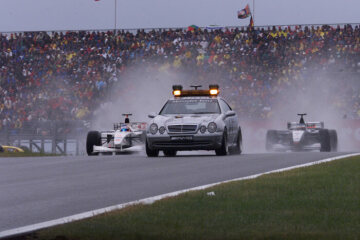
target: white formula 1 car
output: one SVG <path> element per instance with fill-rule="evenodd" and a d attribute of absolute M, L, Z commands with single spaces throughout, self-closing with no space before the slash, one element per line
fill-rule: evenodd
<path fill-rule="evenodd" d="M 129 117 L 132 114 L 123 114 L 125 117 L 125 121 L 122 123 L 114 123 L 114 130 L 106 131 L 98 132 L 100 131 L 92 131 L 88 132 L 86 143 L 86 149 L 89 156 L 93 155 L 97 155 L 100 153 L 107 154 L 118 153 L 116 154 L 127 153 L 133 151 L 138 151 L 142 149 L 140 145 L 145 141 L 146 122 L 134 122 L 130 123 Z"/>
<path fill-rule="evenodd" d="M 323 152 L 337 151 L 338 139 L 336 130 L 324 129 L 324 122 L 305 122 L 303 116 L 307 114 L 297 114 L 301 117 L 299 122 L 287 122 L 287 130 L 268 130 L 266 136 L 266 147 L 267 151 L 306 151 L 319 150 Z"/>

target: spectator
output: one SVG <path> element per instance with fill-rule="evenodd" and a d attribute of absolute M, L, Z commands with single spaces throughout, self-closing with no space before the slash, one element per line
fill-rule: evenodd
<path fill-rule="evenodd" d="M 242 28 L 215 30 L 199 29 L 188 31 L 184 29 L 152 30 L 148 32 L 142 30 L 132 33 L 124 30 L 115 32 L 86 31 L 70 32 L 33 32 L 1 34 L 0 40 L 0 127 L 22 128 L 25 122 L 55 120 L 66 121 L 91 118 L 91 114 L 106 98 L 108 91 L 139 64 L 145 69 L 150 68 L 157 71 L 171 71 L 190 74 L 188 80 L 206 84 L 216 82 L 222 85 L 224 94 L 229 97 L 231 104 L 241 115 L 251 119 L 266 119 L 272 117 L 272 111 L 278 103 L 287 100 L 280 97 L 282 92 L 298 89 L 305 91 L 308 79 L 316 78 L 313 72 L 322 72 L 330 78 L 336 78 L 341 71 L 351 78 L 346 82 L 329 82 L 329 87 L 340 94 L 328 100 L 330 106 L 346 114 L 348 118 L 360 119 L 360 88 L 353 88 L 353 84 L 358 81 L 360 72 L 360 33 L 359 26 L 346 25 L 334 27 L 324 25 L 316 27 L 303 27 L 299 26 L 246 29 Z"/>

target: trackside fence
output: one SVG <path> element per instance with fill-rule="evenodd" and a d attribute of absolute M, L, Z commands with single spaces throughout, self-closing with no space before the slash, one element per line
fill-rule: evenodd
<path fill-rule="evenodd" d="M 66 155 L 81 155 L 85 154 L 85 142 L 87 130 L 86 126 L 82 125 L 77 122 L 69 124 L 69 122 L 48 122 L 44 124 L 37 122 L 33 123 L 19 129 L 8 127 L 3 128 L 0 132 L 0 144 L 3 145 L 15 146 L 20 147 L 28 151 L 35 152 L 48 153 Z"/>

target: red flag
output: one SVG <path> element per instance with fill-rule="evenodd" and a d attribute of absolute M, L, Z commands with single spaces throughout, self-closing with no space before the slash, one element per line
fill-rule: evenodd
<path fill-rule="evenodd" d="M 249 27 L 254 27 L 254 22 L 252 16 L 251 16 L 250 20 Z"/>
<path fill-rule="evenodd" d="M 239 11 L 238 12 L 238 18 L 240 19 L 244 19 L 250 16 L 251 14 L 250 9 L 248 3 L 245 8 Z"/>

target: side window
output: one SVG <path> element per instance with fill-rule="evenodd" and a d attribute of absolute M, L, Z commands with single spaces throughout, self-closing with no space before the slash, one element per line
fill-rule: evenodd
<path fill-rule="evenodd" d="M 220 99 L 219 100 L 220 106 L 223 112 L 226 113 L 227 111 L 231 111 L 232 109 L 230 107 L 224 100 Z"/>

